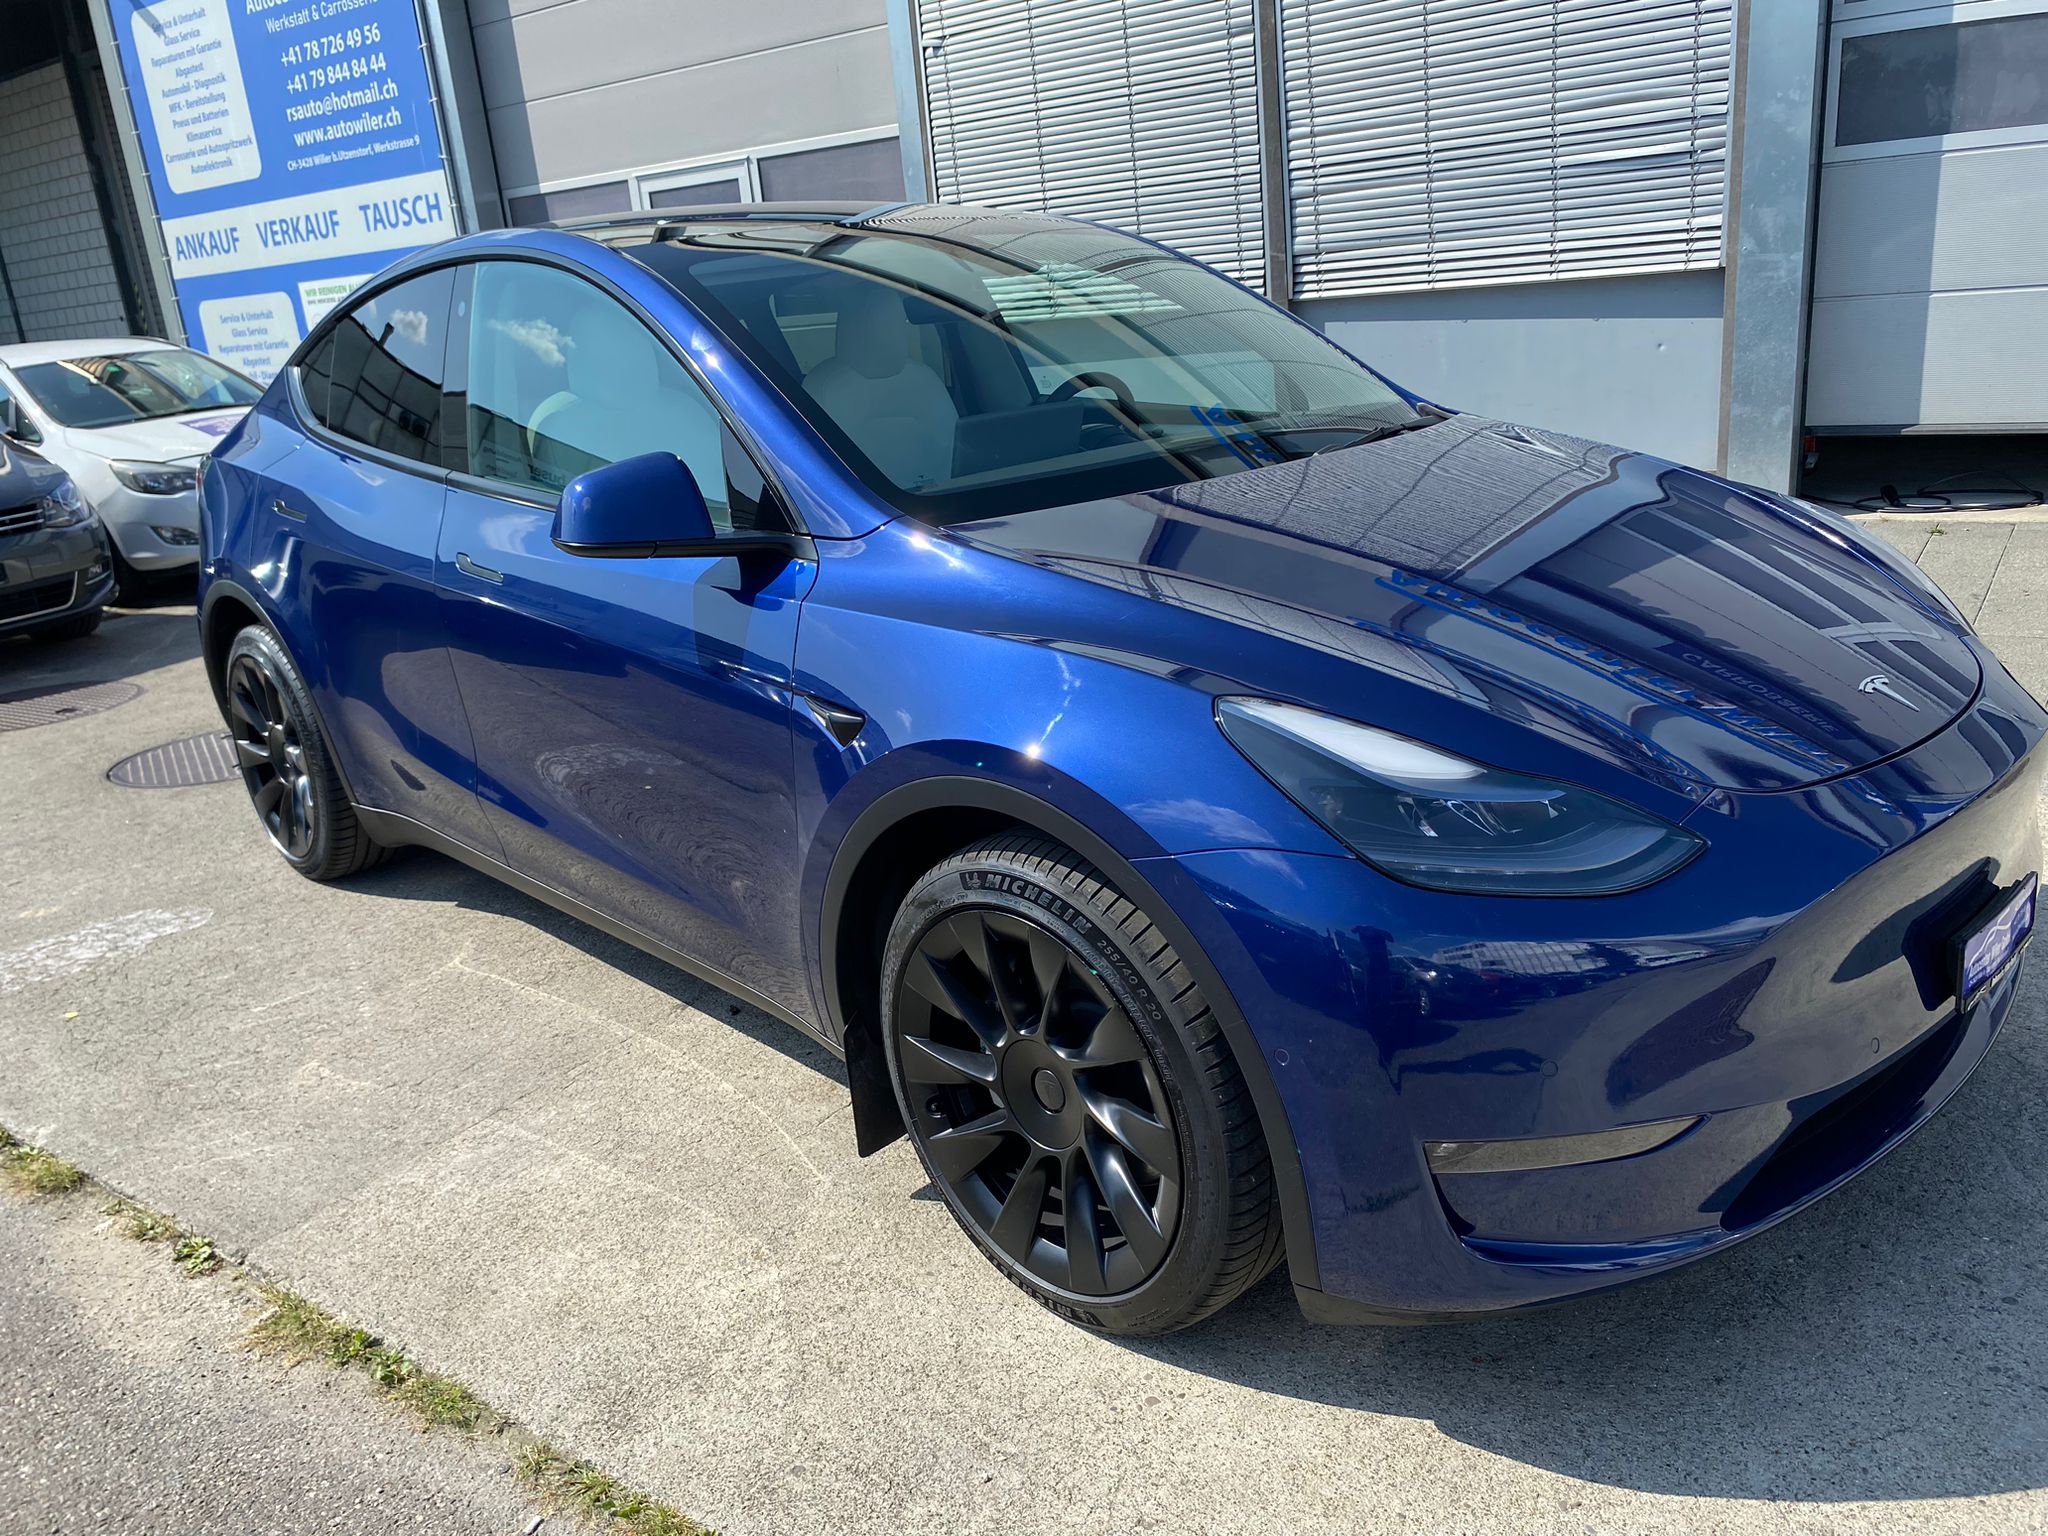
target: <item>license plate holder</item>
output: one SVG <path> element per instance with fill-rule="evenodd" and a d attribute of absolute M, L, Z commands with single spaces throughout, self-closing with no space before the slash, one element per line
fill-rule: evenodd
<path fill-rule="evenodd" d="M 2034 934 L 2039 876 L 2030 873 L 2017 885 L 1998 893 L 1964 928 L 1953 942 L 1957 998 L 1963 1011 L 1973 1007 L 1988 988 L 2010 969 Z"/>

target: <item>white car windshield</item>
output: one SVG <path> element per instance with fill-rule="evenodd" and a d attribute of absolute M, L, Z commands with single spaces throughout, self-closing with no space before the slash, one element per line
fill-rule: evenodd
<path fill-rule="evenodd" d="M 96 428 L 211 409 L 252 405 L 262 392 L 252 380 L 203 355 L 179 347 L 112 355 L 86 356 L 18 367 L 15 371 L 25 393 L 50 417 L 67 428 Z"/>

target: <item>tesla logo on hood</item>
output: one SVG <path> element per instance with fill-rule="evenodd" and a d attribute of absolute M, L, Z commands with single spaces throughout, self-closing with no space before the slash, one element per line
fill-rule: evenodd
<path fill-rule="evenodd" d="M 1893 686 L 1888 676 L 1881 674 L 1877 674 L 1865 678 L 1858 685 L 1858 691 L 1867 694 L 1881 694 L 1917 712 L 1918 706 Z"/>

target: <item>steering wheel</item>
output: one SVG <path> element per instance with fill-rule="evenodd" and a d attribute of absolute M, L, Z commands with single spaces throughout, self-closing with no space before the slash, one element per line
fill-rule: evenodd
<path fill-rule="evenodd" d="M 1079 372 L 1064 380 L 1053 389 L 1047 398 L 1055 403 L 1070 399 L 1084 389 L 1104 388 L 1110 390 L 1119 404 L 1126 412 L 1135 414 L 1136 406 L 1135 398 L 1128 385 L 1114 374 L 1100 371 Z"/>

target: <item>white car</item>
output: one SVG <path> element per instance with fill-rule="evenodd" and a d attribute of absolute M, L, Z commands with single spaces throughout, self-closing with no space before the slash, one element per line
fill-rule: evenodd
<path fill-rule="evenodd" d="M 210 357 L 161 340 L 136 336 L 0 345 L 0 429 L 68 472 L 113 539 L 120 590 L 132 597 L 140 577 L 195 565 L 199 554 L 196 482 L 200 461 L 262 394 L 259 385 Z"/>

